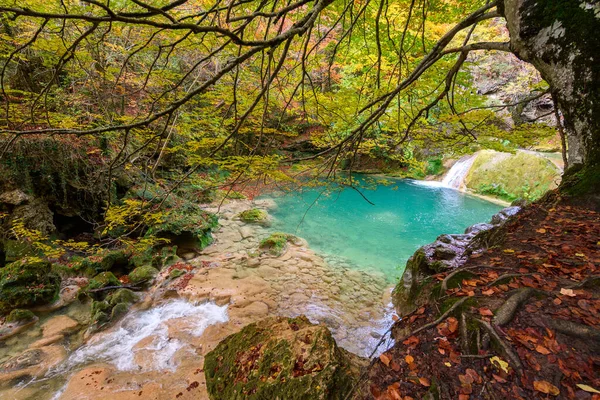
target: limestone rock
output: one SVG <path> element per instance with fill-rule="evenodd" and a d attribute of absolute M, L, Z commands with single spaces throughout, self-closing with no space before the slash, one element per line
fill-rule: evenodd
<path fill-rule="evenodd" d="M 353 386 L 360 373 L 360 367 L 366 365 L 366 361 L 339 348 L 328 329 L 321 325 L 313 325 L 304 315 L 296 318 L 271 317 L 249 325 L 224 340 L 212 351 L 206 355 L 204 366 L 210 399 L 226 399 L 230 400 L 245 399 L 344 399 Z"/>
<path fill-rule="evenodd" d="M 29 229 L 40 231 L 42 234 L 47 235 L 56 231 L 56 228 L 53 222 L 54 213 L 53 213 L 45 202 L 39 199 L 36 199 L 28 203 L 20 205 L 15 208 L 10 217 L 12 221 L 19 220 Z"/>
<path fill-rule="evenodd" d="M 43 338 L 48 338 L 59 335 L 67 335 L 76 331 L 79 327 L 79 323 L 71 318 L 65 315 L 60 315 L 53 317 L 42 325 Z"/>
<path fill-rule="evenodd" d="M 46 262 L 36 262 L 30 263 L 18 261 L 10 264 L 0 270 L 0 306 L 0 313 L 7 313 L 13 309 L 18 308 L 25 308 L 48 303 L 55 299 L 58 295 L 60 283 L 60 278 L 51 271 L 51 264 Z"/>
<path fill-rule="evenodd" d="M 16 189 L 11 191 L 0 194 L 0 202 L 3 203 L 12 205 L 17 206 L 30 201 L 30 196 L 18 189 Z"/>
<path fill-rule="evenodd" d="M 483 235 L 494 232 L 493 229 L 502 225 L 511 217 L 517 214 L 521 208 L 517 206 L 513 206 L 504 209 L 494 215 L 489 223 L 482 223 L 474 225 L 466 229 L 465 234 L 456 234 L 452 235 L 446 234 L 440 236 L 432 243 L 419 248 L 408 260 L 403 276 L 394 290 L 392 299 L 397 311 L 401 315 L 405 315 L 415 310 L 428 295 L 420 291 L 430 276 L 451 269 L 455 269 L 464 264 L 473 252 L 483 250 L 485 246 L 485 240 L 480 240 Z"/>

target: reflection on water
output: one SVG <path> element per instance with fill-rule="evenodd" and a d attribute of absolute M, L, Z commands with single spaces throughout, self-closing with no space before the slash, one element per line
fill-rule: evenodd
<path fill-rule="evenodd" d="M 469 225 L 486 221 L 502 207 L 448 188 L 407 180 L 398 180 L 389 185 L 380 185 L 364 190 L 363 194 L 372 204 L 368 202 L 356 191 L 349 188 L 327 192 L 322 188 L 306 188 L 290 193 L 273 195 L 278 206 L 272 213 L 275 219 L 272 229 L 296 234 L 306 239 L 312 248 L 325 254 L 332 254 L 342 257 L 361 269 L 374 269 L 384 272 L 390 280 L 398 278 L 407 259 L 419 247 L 432 241 L 439 235 L 445 233 L 462 233 Z"/>

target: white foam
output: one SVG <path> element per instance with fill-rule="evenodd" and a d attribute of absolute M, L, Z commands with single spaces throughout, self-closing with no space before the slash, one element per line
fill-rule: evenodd
<path fill-rule="evenodd" d="M 169 337 L 167 321 L 182 318 L 188 333 L 194 336 L 200 336 L 209 325 L 228 321 L 227 306 L 218 306 L 212 303 L 207 303 L 196 305 L 179 299 L 170 301 L 145 311 L 136 311 L 129 314 L 116 326 L 106 332 L 95 335 L 89 342 L 72 353 L 67 360 L 48 374 L 66 373 L 76 367 L 95 362 L 105 362 L 113 365 L 118 369 L 123 371 L 138 370 L 174 370 L 177 366 L 174 360 L 175 352 L 188 345 L 179 340 Z M 149 367 L 142 368 L 135 361 L 137 352 L 145 352 L 153 358 Z M 140 342 L 149 337 L 153 337 L 152 342 L 144 347 L 136 347 Z"/>

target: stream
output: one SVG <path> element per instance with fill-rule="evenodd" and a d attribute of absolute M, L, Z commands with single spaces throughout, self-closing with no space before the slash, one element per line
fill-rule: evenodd
<path fill-rule="evenodd" d="M 168 285 L 163 273 L 141 303 L 136 306 L 120 321 L 109 329 L 86 338 L 80 332 L 55 341 L 47 335 L 43 324 L 51 323 L 52 315 L 42 318 L 35 327 L 11 339 L 9 347 L 5 347 L 2 361 L 20 359 L 14 355 L 29 347 L 24 369 L 0 372 L 0 399 L 97 399 L 172 398 L 181 392 L 181 399 L 206 398 L 202 368 L 204 355 L 222 339 L 249 323 L 271 315 L 297 316 L 304 313 L 312 322 L 327 324 L 340 346 L 359 355 L 369 356 L 391 323 L 393 312 L 390 302 L 391 289 L 401 274 L 406 261 L 419 246 L 431 242 L 441 233 L 461 233 L 468 225 L 489 220 L 501 207 L 443 186 L 413 181 L 376 178 L 360 178 L 364 188 L 359 191 L 348 188 L 326 191 L 321 188 L 306 188 L 289 193 L 274 193 L 254 201 L 233 201 L 208 211 L 219 212 L 221 228 L 214 233 L 215 242 L 189 263 L 195 267 L 186 285 Z M 280 258 L 256 253 L 260 241 L 275 231 L 292 232 L 303 239 L 289 246 Z M 254 206 L 269 211 L 271 221 L 270 225 L 246 224 L 237 219 L 238 213 Z M 83 325 L 79 314 L 68 313 L 62 317 L 74 318 Z"/>

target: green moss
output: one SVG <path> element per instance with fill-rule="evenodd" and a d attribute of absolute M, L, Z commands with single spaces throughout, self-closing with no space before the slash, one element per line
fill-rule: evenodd
<path fill-rule="evenodd" d="M 109 286 L 120 286 L 121 284 L 119 280 L 115 276 L 112 272 L 102 272 L 90 280 L 87 289 L 92 290 L 103 288 Z"/>
<path fill-rule="evenodd" d="M 25 308 L 48 303 L 56 299 L 58 295 L 60 284 L 60 279 L 56 274 L 52 272 L 52 265 L 48 262 L 29 262 L 26 260 L 21 260 L 10 264 L 0 270 L 0 314 L 5 314 L 16 308 Z"/>
<path fill-rule="evenodd" d="M 105 299 L 109 304 L 114 306 L 119 303 L 131 304 L 136 302 L 138 299 L 136 293 L 128 289 L 124 288 L 121 288 L 116 290 Z"/>
<path fill-rule="evenodd" d="M 288 242 L 289 241 L 293 241 L 297 238 L 294 235 L 278 232 L 272 234 L 268 237 L 262 240 L 259 245 L 259 249 L 268 251 L 271 255 L 280 256 L 284 251 Z"/>
<path fill-rule="evenodd" d="M 142 266 L 136 268 L 129 274 L 129 278 L 132 284 L 137 284 L 150 281 L 160 272 L 156 268 L 149 266 Z"/>
<path fill-rule="evenodd" d="M 477 156 L 465 180 L 467 187 L 479 193 L 498 197 L 510 201 L 520 198 L 531 200 L 539 198 L 550 189 L 556 188 L 560 178 L 560 171 L 551 161 L 538 155 L 520 151 L 513 155 L 508 153 L 500 153 L 492 151 L 482 151 Z"/>
<path fill-rule="evenodd" d="M 169 276 L 170 279 L 175 279 L 183 275 L 185 275 L 186 271 L 179 269 L 174 269 L 170 271 Z"/>
<path fill-rule="evenodd" d="M 106 301 L 93 301 L 91 305 L 90 314 L 94 315 L 99 312 L 105 312 L 110 310 L 111 309 L 111 305 Z"/>
<path fill-rule="evenodd" d="M 304 317 L 292 318 L 280 318 L 267 319 L 244 327 L 241 331 L 225 339 L 205 357 L 204 367 L 207 380 L 207 389 L 211 399 L 241 400 L 278 399 L 294 400 L 307 399 L 344 399 L 352 387 L 358 374 L 357 370 L 351 372 L 351 362 L 344 352 L 338 349 L 332 336 L 325 327 L 313 325 Z"/>
<path fill-rule="evenodd" d="M 248 223 L 258 223 L 266 221 L 267 217 L 267 213 L 263 210 L 257 209 L 252 209 L 246 210 L 238 214 L 238 216 L 243 222 Z"/>
<path fill-rule="evenodd" d="M 117 303 L 112 309 L 110 318 L 112 322 L 113 321 L 114 321 L 122 316 L 128 312 L 129 306 L 127 303 Z"/>
<path fill-rule="evenodd" d="M 6 322 L 10 323 L 15 322 L 21 322 L 30 321 L 34 319 L 36 317 L 34 313 L 29 310 L 19 309 L 13 309 L 6 318 Z"/>
<path fill-rule="evenodd" d="M 600 191 L 600 164 L 581 168 L 575 167 L 568 170 L 560 187 L 561 193 L 574 197 L 583 196 L 590 194 L 598 194 Z"/>

